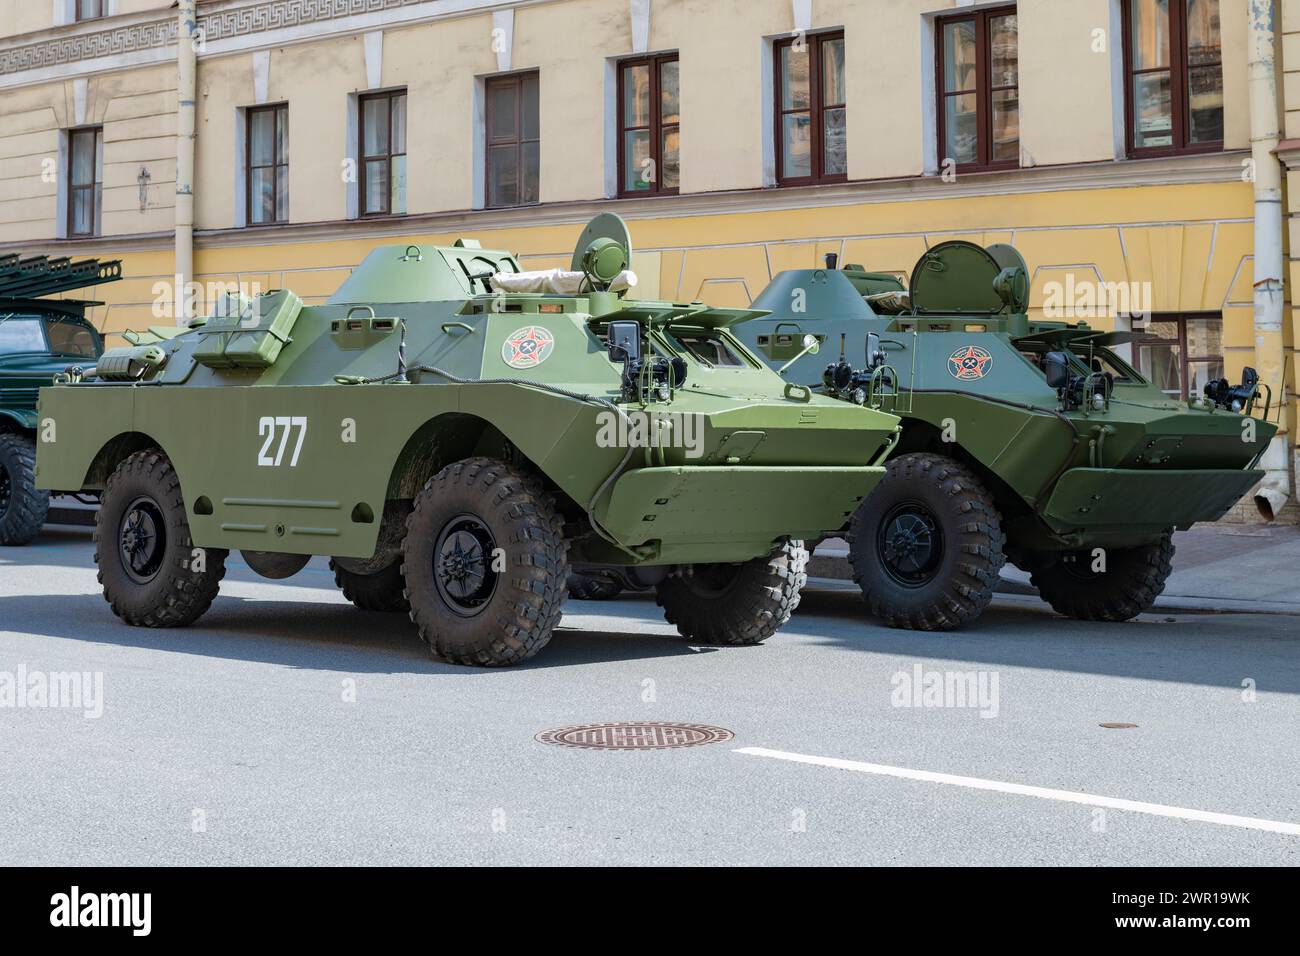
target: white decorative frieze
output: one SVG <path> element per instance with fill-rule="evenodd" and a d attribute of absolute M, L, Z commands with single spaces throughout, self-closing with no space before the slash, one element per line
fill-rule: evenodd
<path fill-rule="evenodd" d="M 109 26 L 105 29 L 0 48 L 0 76 L 62 66 L 85 60 L 119 56 L 167 47 L 176 43 L 177 25 L 173 17 L 152 21 Z M 207 43 L 273 31 L 324 23 L 343 18 L 378 14 L 423 4 L 428 6 L 428 0 L 269 0 L 213 12 L 201 12 L 197 23 Z"/>

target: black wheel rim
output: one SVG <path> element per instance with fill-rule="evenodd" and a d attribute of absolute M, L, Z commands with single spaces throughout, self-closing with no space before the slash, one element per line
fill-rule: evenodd
<path fill-rule="evenodd" d="M 933 512 L 920 502 L 906 502 L 896 506 L 887 513 L 879 526 L 877 537 L 877 551 L 881 564 L 892 580 L 905 587 L 912 588 L 924 587 L 936 578 L 943 560 L 944 541 L 941 527 Z"/>
<path fill-rule="evenodd" d="M 0 462 L 0 517 L 2 517 L 8 512 L 12 494 L 12 480 L 7 467 Z"/>
<path fill-rule="evenodd" d="M 131 503 L 124 513 L 119 525 L 118 544 L 122 566 L 129 577 L 137 583 L 146 584 L 155 578 L 163 565 L 167 548 L 166 523 L 161 509 L 154 500 L 146 496 L 142 496 Z"/>
<path fill-rule="evenodd" d="M 462 617 L 472 617 L 481 612 L 491 599 L 498 585 L 499 575 L 492 567 L 495 541 L 490 531 L 482 521 L 472 515 L 462 514 L 448 521 L 437 538 L 433 556 L 435 585 L 440 598 L 451 611 Z"/>

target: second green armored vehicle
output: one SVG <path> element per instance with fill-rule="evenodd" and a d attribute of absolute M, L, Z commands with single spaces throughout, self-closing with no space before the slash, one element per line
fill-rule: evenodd
<path fill-rule="evenodd" d="M 1147 340 L 1140 332 L 1104 332 L 1080 323 L 1029 320 L 1029 277 L 1015 249 L 952 240 L 924 253 L 905 288 L 895 277 L 852 266 L 781 272 L 752 305 L 767 312 L 737 328 L 739 336 L 790 380 L 852 403 L 893 410 L 904 418 L 903 438 L 890 452 L 887 477 L 858 508 L 847 528 L 853 573 L 872 612 L 893 626 L 929 630 L 949 629 L 974 620 L 988 605 L 1005 559 L 1029 572 L 1042 597 L 1063 615 L 1090 620 L 1124 621 L 1151 607 L 1171 571 L 1172 531 L 1220 518 L 1265 474 L 1254 467 L 1276 432 L 1252 369 L 1238 387 L 1220 379 L 1186 402 L 1170 397 L 1143 377 L 1120 353 Z M 832 364 L 802 354 L 802 342 L 810 333 L 842 357 Z"/>
<path fill-rule="evenodd" d="M 453 245 L 377 248 L 323 306 L 306 306 L 289 290 L 232 300 L 204 323 L 174 335 L 157 331 L 42 392 L 39 413 L 50 434 L 38 451 L 39 482 L 46 488 L 103 492 L 95 538 L 100 581 L 115 613 L 130 625 L 189 625 L 214 601 L 230 550 L 267 578 L 288 577 L 315 555 L 329 556 L 342 593 L 362 608 L 407 612 L 438 657 L 463 664 L 500 665 L 522 662 L 545 645 L 558 621 L 570 573 L 655 588 L 665 615 L 684 636 L 703 643 L 753 644 L 766 639 L 789 618 L 807 575 L 804 540 L 837 529 L 884 474 L 883 461 L 899 432 L 896 416 L 864 411 L 784 381 L 738 341 L 731 326 L 759 313 L 629 297 L 631 244 L 621 220 L 604 214 L 587 225 L 567 271 L 521 272 L 515 255 L 462 240 Z"/>
<path fill-rule="evenodd" d="M 34 474 L 37 430 L 36 408 L 39 388 L 52 382 L 55 375 L 73 362 L 92 366 L 103 349 L 102 336 L 84 316 L 92 301 L 67 298 L 43 298 L 119 279 L 121 263 L 10 254 L 0 257 L 0 546 L 24 545 L 37 537 L 49 511 L 49 494 L 37 488 Z"/>

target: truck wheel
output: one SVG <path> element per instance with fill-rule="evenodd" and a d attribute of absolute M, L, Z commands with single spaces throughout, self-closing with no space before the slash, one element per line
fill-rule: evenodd
<path fill-rule="evenodd" d="M 178 477 L 166 456 L 154 449 L 135 453 L 124 460 L 108 478 L 96 519 L 94 542 L 99 581 L 115 614 L 128 624 L 151 627 L 172 627 L 192 624 L 211 606 L 225 572 L 226 550 L 194 549 Z"/>
<path fill-rule="evenodd" d="M 449 465 L 429 480 L 414 502 L 402 548 L 402 570 L 411 619 L 436 656 L 453 663 L 482 666 L 513 665 L 532 657 L 547 643 L 560 618 L 569 574 L 562 519 L 539 480 L 493 458 L 472 458 Z"/>
<path fill-rule="evenodd" d="M 617 598 L 623 591 L 622 585 L 606 579 L 571 573 L 568 584 L 569 597 L 579 600 L 611 600 Z"/>
<path fill-rule="evenodd" d="M 707 564 L 694 566 L 691 574 L 668 577 L 656 586 L 657 602 L 668 622 L 674 624 L 682 637 L 701 643 L 739 646 L 758 644 L 775 634 L 790 618 L 800 601 L 801 590 L 806 582 L 809 554 L 800 540 L 784 542 L 772 555 L 739 564 Z"/>
<path fill-rule="evenodd" d="M 1138 547 L 1105 550 L 1106 570 L 1098 573 L 1092 570 L 1092 551 L 1066 553 L 1055 563 L 1035 569 L 1031 575 L 1031 583 L 1058 614 L 1081 620 L 1115 622 L 1127 621 L 1150 609 L 1164 589 L 1166 581 L 1172 570 L 1172 560 L 1175 550 L 1170 534 L 1166 533 L 1156 542 Z"/>
<path fill-rule="evenodd" d="M 0 434 L 0 545 L 13 546 L 27 544 L 38 535 L 47 517 L 49 505 L 49 493 L 35 487 L 35 443 L 25 436 L 16 434 Z"/>
<path fill-rule="evenodd" d="M 346 570 L 331 559 L 329 566 L 333 572 L 336 584 L 348 600 L 361 610 L 380 612 L 394 612 L 409 613 L 410 606 L 404 595 L 404 582 L 402 576 L 400 559 L 374 574 L 361 574 Z"/>
<path fill-rule="evenodd" d="M 976 619 L 990 603 L 1003 562 L 1005 538 L 993 498 L 972 470 L 947 457 L 926 453 L 904 455 L 888 462 L 886 477 L 856 510 L 849 525 L 850 557 L 853 575 L 872 614 L 891 627 L 930 631 L 955 629 Z"/>

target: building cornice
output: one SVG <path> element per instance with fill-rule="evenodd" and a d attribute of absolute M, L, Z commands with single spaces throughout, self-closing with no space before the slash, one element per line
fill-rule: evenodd
<path fill-rule="evenodd" d="M 701 193 L 658 197 L 572 201 L 502 209 L 444 211 L 385 218 L 296 223 L 271 226 L 195 230 L 197 249 L 363 239 L 382 240 L 422 234 L 463 234 L 508 229 L 585 223 L 598 212 L 615 212 L 630 221 L 724 215 L 754 214 L 914 201 L 941 201 L 1100 189 L 1241 183 L 1246 150 L 1215 154 L 1038 168 L 960 176 L 950 183 L 937 176 L 855 182 L 833 185 Z M 0 251 L 39 251 L 62 254 L 113 254 L 170 248 L 173 239 L 171 231 L 76 240 L 55 240 L 0 243 Z M 1019 224 L 1017 231 L 1030 231 L 1033 227 Z M 1108 225 L 1145 225 L 1138 221 Z"/>
<path fill-rule="evenodd" d="M 456 18 L 494 10 L 554 2 L 550 0 L 221 0 L 201 5 L 197 20 L 202 39 L 201 59 L 383 29 Z M 0 90 L 169 62 L 176 58 L 177 23 L 170 11 L 148 11 L 76 23 L 9 38 L 0 43 Z"/>
<path fill-rule="evenodd" d="M 1300 139 L 1287 139 L 1280 142 L 1273 152 L 1285 165 L 1289 171 L 1300 165 Z"/>

